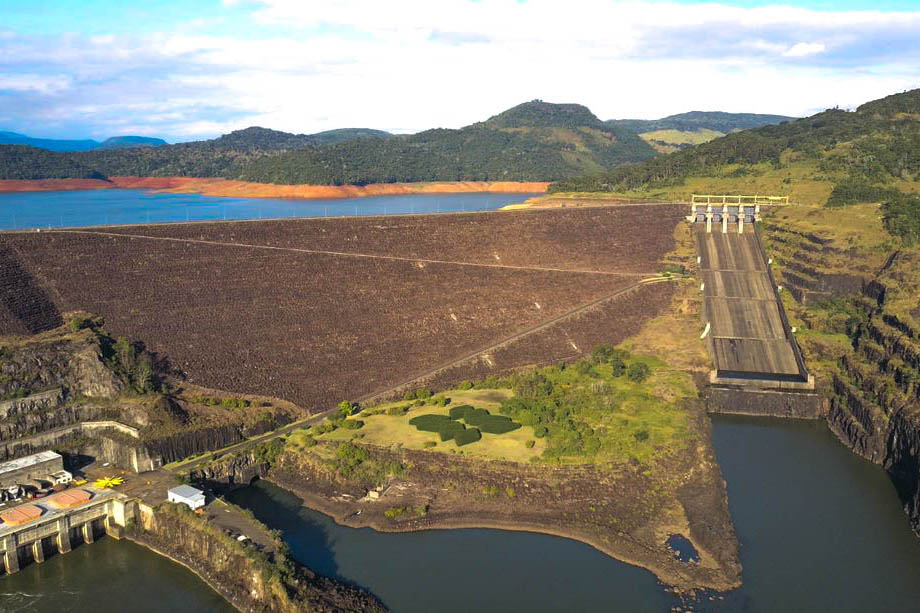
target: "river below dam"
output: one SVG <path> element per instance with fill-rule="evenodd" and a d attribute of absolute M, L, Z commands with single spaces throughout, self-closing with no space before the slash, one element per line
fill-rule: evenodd
<path fill-rule="evenodd" d="M 327 200 L 207 197 L 195 194 L 178 194 L 126 189 L 104 190 L 0 193 L 0 230 L 45 229 L 49 228 L 184 222 L 289 218 L 464 212 L 493 210 L 512 203 L 519 203 L 537 194 L 481 193 L 399 195 Z"/>
<path fill-rule="evenodd" d="M 317 571 L 368 588 L 397 613 L 441 611 L 665 611 L 674 606 L 706 611 L 831 610 L 837 612 L 877 610 L 915 611 L 920 597 L 920 540 L 911 532 L 893 487 L 883 470 L 853 455 L 837 441 L 822 422 L 714 416 L 713 442 L 728 485 L 731 512 L 740 539 L 744 586 L 732 593 L 708 595 L 680 604 L 648 572 L 616 561 L 581 543 L 548 535 L 490 530 L 442 530 L 395 534 L 339 526 L 326 516 L 304 508 L 293 494 L 265 482 L 234 491 L 228 498 L 254 512 L 264 523 L 281 530 L 295 557 Z M 161 611 L 182 612 L 231 610 L 217 595 L 187 570 L 132 543 L 104 539 L 23 569 L 18 575 L 0 578 L 0 611 Z"/>

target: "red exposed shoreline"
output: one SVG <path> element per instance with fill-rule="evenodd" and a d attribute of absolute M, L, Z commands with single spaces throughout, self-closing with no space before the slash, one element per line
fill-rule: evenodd
<path fill-rule="evenodd" d="M 333 186 L 317 185 L 283 185 L 255 183 L 214 178 L 159 177 L 112 177 L 107 180 L 85 179 L 0 180 L 0 192 L 66 191 L 108 189 L 146 189 L 177 193 L 191 193 L 219 197 L 329 199 L 384 195 L 399 195 L 429 193 L 471 193 L 482 192 L 505 193 L 541 193 L 546 191 L 549 182 L 451 182 L 405 183 Z"/>

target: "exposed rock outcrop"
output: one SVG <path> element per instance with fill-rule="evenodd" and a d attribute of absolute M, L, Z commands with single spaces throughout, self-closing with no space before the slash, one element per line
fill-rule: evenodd
<path fill-rule="evenodd" d="M 286 556 L 283 544 L 266 533 L 263 538 L 277 541 L 274 552 L 266 554 L 224 534 L 221 530 L 182 506 L 167 503 L 155 509 L 141 504 L 140 521 L 128 534 L 135 540 L 187 566 L 241 611 L 289 612 L 302 611 L 330 612 L 363 611 L 375 612 L 386 610 L 380 601 L 367 592 L 316 574 Z"/>

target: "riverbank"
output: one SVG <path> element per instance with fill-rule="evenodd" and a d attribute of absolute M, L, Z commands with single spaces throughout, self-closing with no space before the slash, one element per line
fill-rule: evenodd
<path fill-rule="evenodd" d="M 0 192 L 64 191 L 118 189 L 143 189 L 178 194 L 194 194 L 211 197 L 240 198 L 330 199 L 342 199 L 389 195 L 478 193 L 543 193 L 549 187 L 549 182 L 448 182 L 396 183 L 357 185 L 285 185 L 256 183 L 214 178 L 162 177 L 110 177 L 106 179 L 49 179 L 29 181 L 0 180 Z"/>
<path fill-rule="evenodd" d="M 614 195 L 599 193 L 545 193 L 530 198 L 521 203 L 510 204 L 502 207 L 502 210 L 554 209 L 559 208 L 584 208 L 618 206 L 636 206 L 670 204 L 682 204 L 687 201 L 671 199 L 661 199 L 631 198 L 619 195 Z"/>
<path fill-rule="evenodd" d="M 531 465 L 497 460 L 487 461 L 449 454 L 361 445 L 369 452 L 368 467 L 405 467 L 397 470 L 378 491 L 364 479 L 332 470 L 324 458 L 335 451 L 336 445 L 322 442 L 309 453 L 286 447 L 262 478 L 296 495 L 307 508 L 323 513 L 344 526 L 394 532 L 483 528 L 547 534 L 585 543 L 612 558 L 651 571 L 662 583 L 684 594 L 702 589 L 725 591 L 739 587 L 741 568 L 724 485 L 709 442 L 709 420 L 699 406 L 690 410 L 695 443 L 653 466 Z M 699 563 L 681 563 L 664 544 L 671 534 L 683 534 L 699 553 Z M 246 470 L 235 457 L 225 468 L 212 463 L 204 476 L 208 482 L 241 482 L 235 474 Z"/>
<path fill-rule="evenodd" d="M 222 529 L 221 521 L 211 515 L 200 517 L 183 506 L 166 503 L 154 508 L 141 504 L 139 521 L 129 531 L 129 538 L 136 543 L 190 570 L 239 611 L 273 611 L 289 613 L 306 609 L 321 612 L 344 611 L 386 611 L 385 607 L 371 593 L 317 574 L 288 557 L 286 547 L 280 539 L 254 518 L 242 516 L 247 525 L 247 538 L 241 541 Z M 240 509 L 224 505 L 228 509 L 240 515 Z"/>

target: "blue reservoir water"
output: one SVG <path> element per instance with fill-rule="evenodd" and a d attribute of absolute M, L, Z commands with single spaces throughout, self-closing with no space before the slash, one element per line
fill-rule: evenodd
<path fill-rule="evenodd" d="M 521 202 L 536 194 L 509 194 L 485 193 L 382 196 L 340 200 L 250 199 L 206 197 L 194 194 L 175 194 L 136 190 L 90 190 L 80 191 L 0 193 L 0 229 L 19 229 L 207 221 L 307 217 L 412 214 L 494 210 L 508 204 Z"/>

